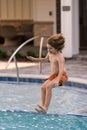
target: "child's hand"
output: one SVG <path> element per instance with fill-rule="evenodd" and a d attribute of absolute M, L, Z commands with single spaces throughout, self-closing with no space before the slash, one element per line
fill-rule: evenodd
<path fill-rule="evenodd" d="M 33 57 L 31 56 L 26 56 L 27 59 L 32 60 L 33 60 Z"/>
<path fill-rule="evenodd" d="M 54 80 L 54 86 L 57 87 L 58 87 L 59 83 L 58 81 Z"/>

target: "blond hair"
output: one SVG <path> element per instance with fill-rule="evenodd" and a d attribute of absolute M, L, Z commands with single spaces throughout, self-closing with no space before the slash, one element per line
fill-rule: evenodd
<path fill-rule="evenodd" d="M 58 34 L 56 34 L 52 36 L 47 39 L 47 44 L 48 44 L 55 48 L 56 50 L 61 51 L 64 47 L 65 40 L 64 36 L 60 33 Z"/>

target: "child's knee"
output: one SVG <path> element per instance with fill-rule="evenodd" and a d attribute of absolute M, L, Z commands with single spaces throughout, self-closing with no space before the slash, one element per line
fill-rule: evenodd
<path fill-rule="evenodd" d="M 44 84 L 41 86 L 41 90 L 46 90 L 46 86 Z"/>
<path fill-rule="evenodd" d="M 51 85 L 47 85 L 46 88 L 46 90 L 48 90 L 52 89 L 52 86 Z"/>

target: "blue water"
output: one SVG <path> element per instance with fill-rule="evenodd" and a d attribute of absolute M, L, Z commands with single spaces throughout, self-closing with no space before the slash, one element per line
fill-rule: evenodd
<path fill-rule="evenodd" d="M 52 99 L 47 115 L 38 114 L 35 110 L 36 105 L 40 103 L 40 88 L 41 84 L 37 83 L 33 83 L 23 84 L 25 83 L 19 84 L 14 84 L 0 83 L 0 130 L 52 130 L 87 130 L 87 89 L 82 89 L 73 87 L 65 86 L 53 89 L 53 95 Z"/>
<path fill-rule="evenodd" d="M 45 115 L 32 113 L 24 112 L 1 112 L 0 110 L 0 130 L 87 130 L 87 116 L 83 116 L 67 115 L 59 115 L 61 116 L 55 115 Z"/>

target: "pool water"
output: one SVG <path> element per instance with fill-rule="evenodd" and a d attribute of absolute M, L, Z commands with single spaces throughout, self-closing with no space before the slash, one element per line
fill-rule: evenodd
<path fill-rule="evenodd" d="M 47 115 L 43 115 L 38 113 L 35 111 L 35 107 L 40 103 L 40 88 L 41 84 L 39 83 L 25 83 L 15 84 L 0 83 L 0 130 L 52 130 L 50 129 L 57 130 L 86 130 L 87 128 L 87 89 L 83 89 L 74 87 L 65 86 L 53 89 L 53 95 L 52 99 Z"/>
<path fill-rule="evenodd" d="M 1 112 L 0 110 L 0 130 L 87 130 L 87 118 L 86 116 L 82 116 L 68 115 L 59 115 L 61 116 L 55 115 L 45 115 L 32 113 L 24 112 L 9 112 L 11 111 L 5 112 Z"/>

